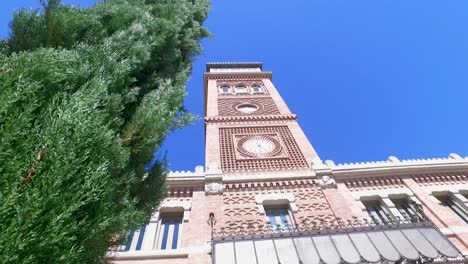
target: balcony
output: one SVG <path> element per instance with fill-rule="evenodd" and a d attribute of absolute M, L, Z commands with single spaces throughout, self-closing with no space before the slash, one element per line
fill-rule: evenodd
<path fill-rule="evenodd" d="M 252 224 L 241 228 L 233 228 L 225 227 L 218 230 L 213 229 L 213 263 L 218 264 L 290 264 L 308 264 L 369 263 L 468 263 L 468 257 L 462 255 L 442 233 L 424 216 L 383 221 L 354 218 L 350 220 L 344 221 L 338 218 L 326 221 L 313 221 L 292 226 L 285 224 L 273 226 L 269 225 L 260 226 Z"/>

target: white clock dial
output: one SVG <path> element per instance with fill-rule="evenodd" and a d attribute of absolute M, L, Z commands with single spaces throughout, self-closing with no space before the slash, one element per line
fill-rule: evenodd
<path fill-rule="evenodd" d="M 273 151 L 275 146 L 273 142 L 267 139 L 255 138 L 253 138 L 248 140 L 243 144 L 243 148 L 248 151 L 255 154 L 264 155 L 269 153 Z"/>
<path fill-rule="evenodd" d="M 269 135 L 250 135 L 244 136 L 237 142 L 237 148 L 240 154 L 245 157 L 258 158 L 265 158 L 277 156 L 281 153 L 282 149 L 280 142 L 273 136 Z"/>
<path fill-rule="evenodd" d="M 258 107 L 252 104 L 242 104 L 237 107 L 237 111 L 238 110 L 244 113 L 249 114 L 255 112 L 258 108 Z"/>

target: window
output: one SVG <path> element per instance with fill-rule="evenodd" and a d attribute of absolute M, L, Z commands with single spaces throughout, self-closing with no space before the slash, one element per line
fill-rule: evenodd
<path fill-rule="evenodd" d="M 410 201 L 408 198 L 400 198 L 396 199 L 391 199 L 391 200 L 394 204 L 396 209 L 397 209 L 401 216 L 402 220 L 414 222 L 418 222 L 420 218 L 421 217 L 417 211 L 415 202 Z"/>
<path fill-rule="evenodd" d="M 463 221 L 468 224 L 468 212 L 465 205 L 459 204 L 458 202 L 454 201 L 450 195 L 443 195 L 439 196 L 435 196 L 441 203 L 443 206 L 448 208 Z"/>
<path fill-rule="evenodd" d="M 292 229 L 292 223 L 291 218 L 289 213 L 289 209 L 287 205 L 277 205 L 273 206 L 265 206 L 265 212 L 267 219 L 267 223 L 269 224 L 270 228 L 273 232 L 284 232 L 291 231 Z"/>
<path fill-rule="evenodd" d="M 254 94 L 255 93 L 263 93 L 263 89 L 259 86 L 257 85 L 255 85 L 251 87 Z"/>
<path fill-rule="evenodd" d="M 383 208 L 380 200 L 370 200 L 368 201 L 364 201 L 362 202 L 366 208 L 367 211 L 369 215 L 375 224 L 379 225 L 383 225 L 387 224 L 391 222 L 391 218 L 389 214 Z"/>
<path fill-rule="evenodd" d="M 141 248 L 143 241 L 145 233 L 146 228 L 146 224 L 139 229 L 130 231 L 127 241 L 127 242 L 124 248 L 124 251 L 137 251 L 141 250 Z"/>
<path fill-rule="evenodd" d="M 182 213 L 163 213 L 160 218 L 160 224 L 157 233 L 156 239 L 157 242 L 156 249 L 166 250 L 167 249 L 176 249 L 179 247 L 180 243 L 181 232 L 183 215 Z"/>
<path fill-rule="evenodd" d="M 223 86 L 219 89 L 221 89 L 221 93 L 223 94 L 227 94 L 230 93 L 230 87 L 228 86 Z"/>
<path fill-rule="evenodd" d="M 247 89 L 247 87 L 243 86 L 236 86 L 235 89 L 236 93 L 239 94 L 244 94 L 248 92 Z"/>

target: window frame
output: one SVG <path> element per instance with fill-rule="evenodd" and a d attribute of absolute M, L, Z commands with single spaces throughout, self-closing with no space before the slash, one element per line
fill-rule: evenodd
<path fill-rule="evenodd" d="M 389 197 L 389 199 L 395 209 L 396 213 L 396 214 L 390 210 L 394 217 L 398 218 L 399 216 L 401 221 L 409 221 L 413 223 L 417 222 L 423 217 L 415 206 L 417 204 L 414 200 L 407 196 L 398 196 L 396 197 Z"/>
<path fill-rule="evenodd" d="M 266 208 L 274 206 L 278 206 L 279 207 L 283 206 L 288 209 L 289 219 L 291 222 L 290 224 L 293 230 L 296 228 L 296 223 L 295 219 L 294 214 L 298 212 L 297 206 L 295 202 L 295 197 L 293 193 L 271 193 L 267 194 L 261 194 L 255 195 L 255 199 L 258 209 L 259 215 L 264 215 L 266 224 L 271 220 L 267 216 L 266 212 Z"/>
<path fill-rule="evenodd" d="M 247 86 L 245 85 L 236 85 L 234 88 L 235 94 L 249 94 L 249 90 Z M 244 88 L 245 92 L 239 92 L 238 89 L 240 88 Z"/>
<path fill-rule="evenodd" d="M 361 200 L 361 202 L 364 207 L 366 212 L 373 222 L 377 225 L 387 225 L 391 223 L 393 219 L 394 215 L 389 209 L 387 205 L 386 205 L 381 197 L 372 197 L 374 198 Z M 371 210 L 372 206 L 378 206 L 372 208 L 376 208 L 380 207 L 380 210 Z M 373 215 L 372 212 L 376 212 Z"/>
<path fill-rule="evenodd" d="M 219 87 L 220 93 L 221 94 L 232 94 L 232 88 L 229 86 L 224 85 Z M 223 90 L 225 89 L 229 90 L 226 92 Z"/>
<path fill-rule="evenodd" d="M 294 230 L 295 226 L 294 216 L 291 209 L 289 204 L 284 203 L 282 204 L 268 204 L 264 205 L 264 207 L 266 222 L 268 224 L 271 231 L 280 233 L 285 232 L 290 232 Z M 277 225 L 276 220 L 274 220 L 275 225 L 273 225 L 272 217 L 277 217 L 279 216 L 282 223 Z M 276 214 L 281 211 L 285 214 Z M 270 215 L 274 212 L 274 216 Z"/>
<path fill-rule="evenodd" d="M 157 250 L 176 250 L 182 248 L 182 241 L 184 222 L 184 217 L 183 212 L 161 212 L 159 215 L 155 236 L 152 249 Z M 174 234 L 177 230 L 177 242 L 174 249 L 174 240 L 173 239 L 170 248 L 168 243 L 169 233 L 170 226 L 164 226 L 163 221 L 168 218 L 172 220 L 177 219 L 179 220 L 177 224 L 177 229 L 174 229 L 172 236 L 174 236 Z M 161 248 L 164 244 L 165 248 Z M 164 239 L 167 241 L 164 243 Z"/>
<path fill-rule="evenodd" d="M 258 85 L 253 85 L 250 87 L 253 94 L 263 94 L 264 92 L 264 88 L 263 90 L 262 86 Z M 260 89 L 258 90 L 260 91 L 255 91 L 256 88 Z"/>
<path fill-rule="evenodd" d="M 457 198 L 455 194 L 451 192 L 445 191 L 447 192 L 434 192 L 432 193 L 434 197 L 437 201 L 439 205 L 450 210 L 452 214 L 462 222 L 465 224 L 468 224 L 468 207 L 464 202 Z"/>

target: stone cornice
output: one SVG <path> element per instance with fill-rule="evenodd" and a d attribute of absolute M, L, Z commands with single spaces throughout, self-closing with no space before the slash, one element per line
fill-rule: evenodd
<path fill-rule="evenodd" d="M 239 173 L 223 174 L 222 179 L 224 183 L 233 183 L 240 182 L 244 183 L 262 181 L 267 180 L 271 181 L 278 180 L 284 180 L 288 179 L 289 180 L 310 179 L 316 176 L 312 170 L 306 169 L 303 170 L 295 170 L 273 171 L 249 172 Z"/>
<path fill-rule="evenodd" d="M 276 180 L 263 180 L 256 179 L 251 182 L 247 182 L 237 183 L 235 182 L 225 183 L 225 191 L 234 191 L 242 189 L 253 189 L 258 188 L 256 189 L 267 188 L 273 188 L 293 186 L 318 186 L 317 181 L 309 178 L 310 179 L 292 179 L 286 180 L 288 179 Z"/>
<path fill-rule="evenodd" d="M 250 79 L 267 79 L 272 80 L 272 72 L 267 72 L 261 71 L 263 72 L 205 72 L 204 75 L 204 80 L 205 82 L 210 79 L 223 80 L 234 80 L 239 79 L 243 80 Z"/>
<path fill-rule="evenodd" d="M 317 175 L 329 175 L 338 180 L 343 180 L 355 178 L 362 178 L 386 176 L 395 176 L 399 177 L 404 176 L 410 176 L 415 175 L 447 172 L 468 171 L 468 157 L 462 158 L 456 154 L 452 154 L 447 158 L 422 159 L 400 160 L 395 157 L 391 157 L 386 161 L 367 162 L 343 164 L 334 165 L 333 161 L 318 162 L 313 165 L 313 169 Z"/>
<path fill-rule="evenodd" d="M 187 171 L 180 171 L 170 172 L 165 180 L 169 188 L 194 188 L 192 187 L 204 188 L 207 181 L 215 179 L 225 184 L 246 183 L 262 181 L 292 180 L 309 179 L 321 179 L 325 174 L 338 182 L 354 180 L 384 177 L 397 180 L 404 178 L 414 178 L 418 181 L 429 182 L 441 179 L 456 181 L 461 180 L 465 180 L 465 177 L 454 175 L 450 176 L 443 176 L 449 173 L 468 172 L 468 157 L 463 158 L 455 154 L 451 154 L 448 158 L 405 160 L 399 160 L 395 157 L 391 157 L 386 161 L 367 162 L 335 165 L 332 161 L 317 161 L 312 165 L 312 169 L 294 170 L 232 173 L 223 173 L 220 171 L 214 176 L 210 174 L 212 172 L 205 172 L 201 166 L 197 168 L 195 172 Z M 439 178 L 432 175 L 441 174 Z"/>
<path fill-rule="evenodd" d="M 205 182 L 205 173 L 202 166 L 197 166 L 195 171 L 170 171 L 166 178 L 166 183 L 169 188 L 174 188 L 195 187 L 199 187 L 204 186 Z"/>
<path fill-rule="evenodd" d="M 219 116 L 205 117 L 205 122 L 206 124 L 211 123 L 215 123 L 236 122 L 243 122 L 256 121 L 254 122 L 263 121 L 286 121 L 290 120 L 293 121 L 297 120 L 297 116 L 293 114 L 288 114 L 290 115 L 256 115 L 246 116 L 248 115 L 242 116 Z"/>

